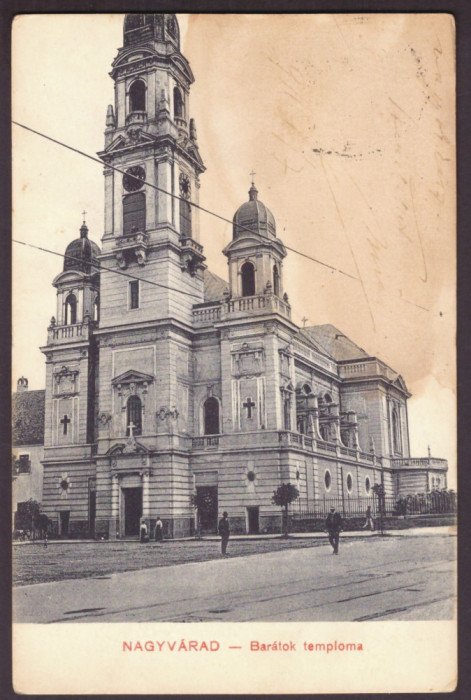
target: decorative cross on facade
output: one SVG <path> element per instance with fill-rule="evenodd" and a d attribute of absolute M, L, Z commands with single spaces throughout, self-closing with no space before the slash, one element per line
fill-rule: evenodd
<path fill-rule="evenodd" d="M 305 327 L 306 323 L 309 319 L 305 317 L 304 316 L 301 320 L 303 324 L 303 328 Z"/>
<path fill-rule="evenodd" d="M 133 438 L 133 431 L 136 427 L 134 423 L 131 421 L 128 425 L 129 437 Z"/>
<path fill-rule="evenodd" d="M 246 401 L 243 405 L 243 407 L 247 409 L 247 418 L 250 419 L 252 418 L 252 409 L 256 404 L 252 401 L 251 397 L 247 397 Z"/>
<path fill-rule="evenodd" d="M 63 426 L 63 434 L 66 435 L 67 435 L 68 431 L 68 424 L 72 423 L 71 422 L 71 419 L 65 414 L 63 418 L 60 422 Z"/>

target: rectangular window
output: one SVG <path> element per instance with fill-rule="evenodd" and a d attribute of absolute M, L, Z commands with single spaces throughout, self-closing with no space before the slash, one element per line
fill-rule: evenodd
<path fill-rule="evenodd" d="M 129 282 L 129 309 L 135 309 L 139 308 L 139 280 Z"/>
<path fill-rule="evenodd" d="M 31 463 L 29 454 L 20 454 L 15 462 L 15 473 L 18 474 L 31 473 Z"/>

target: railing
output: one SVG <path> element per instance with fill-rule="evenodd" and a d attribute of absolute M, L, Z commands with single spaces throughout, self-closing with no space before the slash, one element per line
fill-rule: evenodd
<path fill-rule="evenodd" d="M 194 308 L 192 312 L 193 318 L 193 323 L 212 323 L 219 320 L 221 316 L 221 307 L 219 303 L 214 304 L 198 308 Z"/>
<path fill-rule="evenodd" d="M 187 127 L 187 123 L 185 119 L 181 117 L 174 117 L 175 123 L 178 127 L 186 129 Z"/>
<path fill-rule="evenodd" d="M 347 495 L 335 497 L 324 497 L 315 501 L 312 505 L 306 508 L 297 506 L 295 502 L 291 507 L 291 515 L 294 520 L 309 520 L 325 518 L 333 506 L 344 518 L 355 517 L 365 517 L 367 507 L 371 508 L 372 518 L 380 516 L 380 506 L 384 516 L 415 515 L 430 515 L 453 514 L 457 512 L 457 494 L 453 492 L 444 492 L 436 491 L 399 499 L 395 497 L 388 496 L 381 499 L 381 507 L 380 500 L 376 495 L 352 498 Z"/>
<path fill-rule="evenodd" d="M 184 237 L 181 241 L 182 247 L 188 249 L 197 253 L 201 255 L 203 254 L 203 246 L 196 241 L 190 237 Z"/>
<path fill-rule="evenodd" d="M 137 245 L 147 245 L 149 238 L 148 234 L 144 232 L 139 231 L 137 232 L 121 236 L 116 239 L 116 245 L 122 247 Z"/>
<path fill-rule="evenodd" d="M 297 433 L 290 431 L 278 431 L 279 439 L 279 443 L 287 445 L 293 445 L 311 451 L 323 452 L 335 455 L 347 457 L 358 462 L 364 462 L 381 464 L 382 458 L 371 453 L 366 453 L 356 449 L 347 447 L 343 445 L 318 439 L 316 440 L 303 434 Z"/>
<path fill-rule="evenodd" d="M 143 111 L 134 111 L 129 113 L 126 117 L 126 126 L 138 124 L 144 124 L 147 120 L 147 112 Z"/>
<path fill-rule="evenodd" d="M 296 520 L 306 520 L 324 518 L 329 514 L 331 508 L 334 507 L 344 518 L 353 517 L 364 517 L 366 513 L 367 508 L 370 507 L 373 518 L 380 515 L 380 510 L 379 501 L 376 496 L 351 498 L 353 497 L 343 496 L 323 498 L 315 501 L 311 507 L 305 508 L 302 507 L 298 508 L 293 503 L 291 515 Z M 384 504 L 383 509 L 383 515 L 391 515 L 395 512 L 397 499 L 393 497 L 385 497 L 383 500 Z"/>
<path fill-rule="evenodd" d="M 352 376 L 384 376 L 389 379 L 394 380 L 398 374 L 382 362 L 376 359 L 372 358 L 367 360 L 344 363 L 339 361 L 338 368 L 339 376 L 342 378 L 348 378 Z"/>
<path fill-rule="evenodd" d="M 316 364 L 321 366 L 327 369 L 333 373 L 337 373 L 337 368 L 336 363 L 311 348 L 294 341 L 293 344 L 293 348 L 295 353 L 304 358 L 308 359 Z"/>
<path fill-rule="evenodd" d="M 192 449 L 217 449 L 219 446 L 219 436 L 213 436 L 207 436 L 192 438 Z"/>
<path fill-rule="evenodd" d="M 392 466 L 395 467 L 407 467 L 411 466 L 424 467 L 443 467 L 447 465 L 447 460 L 445 459 L 427 457 L 425 458 L 405 458 L 395 459 L 391 460 Z"/>
<path fill-rule="evenodd" d="M 289 318 L 291 318 L 291 310 L 290 305 L 274 294 L 265 294 L 261 295 L 250 296 L 231 299 L 224 304 L 224 312 L 228 314 L 244 312 L 279 312 Z"/>
<path fill-rule="evenodd" d="M 87 336 L 87 333 L 83 331 L 83 326 L 89 324 L 72 324 L 74 325 L 57 326 L 53 326 L 49 328 L 49 341 L 60 341 L 72 339 L 78 339 L 83 336 Z"/>

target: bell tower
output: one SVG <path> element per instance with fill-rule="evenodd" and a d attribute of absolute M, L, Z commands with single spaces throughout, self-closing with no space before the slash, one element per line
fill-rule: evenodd
<path fill-rule="evenodd" d="M 178 22 L 174 14 L 133 14 L 125 16 L 123 44 L 113 62 L 110 75 L 114 81 L 115 105 L 108 105 L 105 133 L 105 148 L 99 155 L 109 167 L 105 167 L 105 224 L 102 259 L 105 266 L 127 271 L 144 282 L 139 289 L 141 303 L 133 308 L 132 292 L 123 277 L 117 282 L 116 275 L 102 275 L 103 295 L 114 298 L 114 303 L 103 305 L 101 327 L 121 325 L 129 319 L 129 310 L 133 321 L 151 321 L 172 315 L 183 322 L 191 324 L 191 305 L 202 301 L 204 260 L 203 249 L 199 242 L 199 211 L 190 204 L 199 202 L 199 177 L 205 168 L 198 149 L 195 122 L 190 117 L 190 89 L 194 78 L 188 62 L 181 52 Z M 145 279 L 157 284 L 145 284 Z"/>

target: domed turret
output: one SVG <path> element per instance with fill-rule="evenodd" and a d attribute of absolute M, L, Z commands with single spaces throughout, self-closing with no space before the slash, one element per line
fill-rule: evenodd
<path fill-rule="evenodd" d="M 249 191 L 249 201 L 243 204 L 236 212 L 233 218 L 233 238 L 236 239 L 248 233 L 247 229 L 259 235 L 270 238 L 276 238 L 276 225 L 274 217 L 272 213 L 262 202 L 258 200 L 258 191 L 252 181 L 252 185 Z"/>
<path fill-rule="evenodd" d="M 80 237 L 72 241 L 67 247 L 65 253 L 64 266 L 63 271 L 76 270 L 89 274 L 92 272 L 92 267 L 98 268 L 99 264 L 97 258 L 101 252 L 99 246 L 88 238 L 88 228 L 84 220 L 80 230 Z"/>

